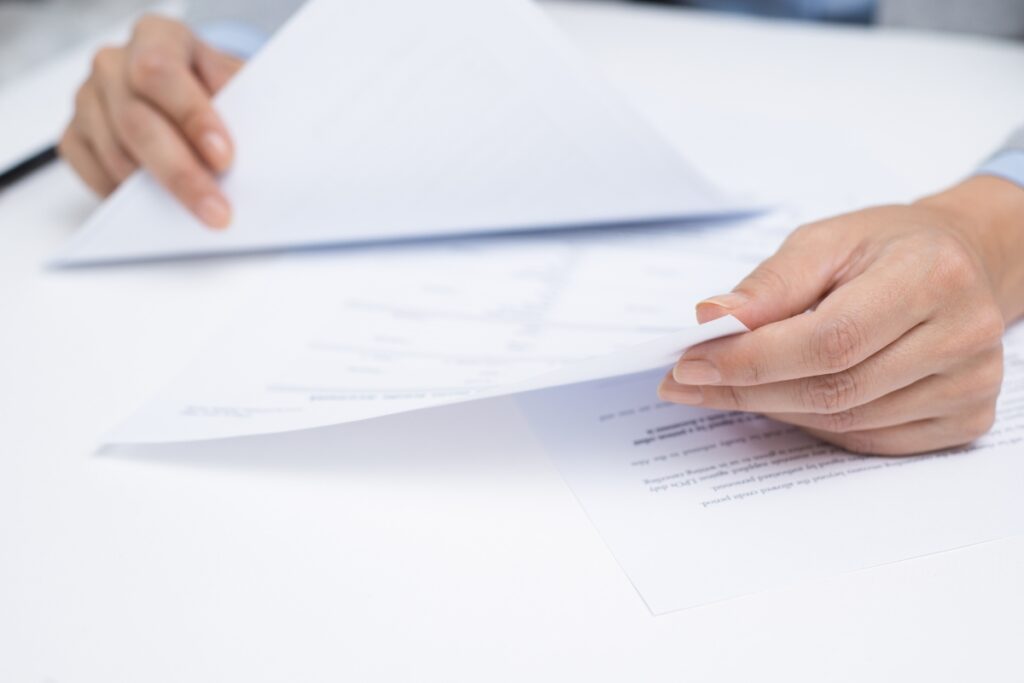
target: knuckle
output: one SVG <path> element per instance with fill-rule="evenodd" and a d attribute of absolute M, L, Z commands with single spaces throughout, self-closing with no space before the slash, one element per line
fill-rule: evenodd
<path fill-rule="evenodd" d="M 124 155 L 120 150 L 114 149 L 104 151 L 104 164 L 114 180 L 118 183 L 123 182 L 134 170 L 134 165 Z"/>
<path fill-rule="evenodd" d="M 861 455 L 893 457 L 903 457 L 918 454 L 926 450 L 918 446 L 916 447 L 898 435 L 881 432 L 865 431 L 840 436 L 840 444 L 849 452 Z"/>
<path fill-rule="evenodd" d="M 852 407 L 858 392 L 857 384 L 852 373 L 844 371 L 810 378 L 803 383 L 805 395 L 804 400 L 806 407 L 816 413 L 830 415 L 846 412 Z M 848 419 L 841 417 L 836 420 Z"/>
<path fill-rule="evenodd" d="M 992 390 L 997 394 L 1003 382 L 1005 369 L 1004 366 L 1004 358 L 1002 345 L 1000 343 L 991 355 L 990 359 L 985 365 L 983 371 L 978 373 L 985 389 Z"/>
<path fill-rule="evenodd" d="M 763 384 L 765 379 L 768 375 L 768 369 L 765 364 L 765 354 L 759 346 L 736 353 L 729 365 L 729 375 L 736 377 L 741 384 L 758 385 Z"/>
<path fill-rule="evenodd" d="M 746 365 L 749 381 L 755 385 L 763 384 L 763 379 L 766 375 L 766 371 L 762 366 L 760 361 L 756 360 L 751 360 Z"/>
<path fill-rule="evenodd" d="M 128 78 L 130 86 L 136 91 L 146 93 L 153 92 L 160 88 L 172 68 L 173 57 L 163 50 L 157 48 L 149 47 L 136 51 L 131 57 L 128 68 Z"/>
<path fill-rule="evenodd" d="M 726 400 L 729 406 L 736 410 L 742 411 L 746 411 L 748 403 L 742 391 L 733 386 L 727 386 L 723 388 Z"/>
<path fill-rule="evenodd" d="M 769 262 L 765 262 L 756 268 L 735 290 L 748 294 L 765 291 L 776 292 L 785 292 L 788 288 L 788 279 Z"/>
<path fill-rule="evenodd" d="M 843 434 L 834 441 L 847 451 L 860 454 L 879 454 L 887 452 L 882 442 L 875 436 L 868 432 L 860 432 L 856 433 Z"/>
<path fill-rule="evenodd" d="M 944 235 L 936 239 L 937 254 L 935 260 L 933 272 L 939 283 L 946 288 L 957 290 L 969 288 L 977 283 L 980 275 L 980 271 L 976 258 L 966 245 L 959 239 L 950 235 Z"/>
<path fill-rule="evenodd" d="M 191 186 L 191 176 L 186 169 L 179 167 L 175 167 L 168 172 L 166 176 L 166 183 L 169 189 L 175 194 L 179 196 L 188 193 Z"/>
<path fill-rule="evenodd" d="M 1004 375 L 1004 369 L 1002 349 L 999 347 L 980 358 L 980 362 L 974 362 L 964 367 L 957 368 L 936 387 L 933 395 L 935 402 L 947 405 L 961 405 L 997 399 L 1000 392 Z"/>
<path fill-rule="evenodd" d="M 182 131 L 189 140 L 198 141 L 203 134 L 215 126 L 214 120 L 212 118 L 206 103 L 202 101 L 198 101 L 190 104 L 184 112 L 182 120 L 180 124 Z"/>
<path fill-rule="evenodd" d="M 177 197 L 183 200 L 188 201 L 200 193 L 201 180 L 194 171 L 186 166 L 179 165 L 169 170 L 166 175 L 165 182 L 168 189 Z"/>
<path fill-rule="evenodd" d="M 816 232 L 816 223 L 805 223 L 794 229 L 786 238 L 785 242 L 801 242 L 812 238 Z"/>
<path fill-rule="evenodd" d="M 809 361 L 812 366 L 830 372 L 837 372 L 851 367 L 858 359 L 865 345 L 865 336 L 859 325 L 849 316 L 838 316 L 822 321 L 811 335 L 809 354 Z"/>
<path fill-rule="evenodd" d="M 151 12 L 147 12 L 140 17 L 136 22 L 133 31 L 133 38 L 137 38 L 163 26 L 169 20 L 159 15 Z"/>
<path fill-rule="evenodd" d="M 92 62 L 92 71 L 94 74 L 101 75 L 109 72 L 110 69 L 117 57 L 118 49 L 110 46 L 105 46 L 97 51 L 94 56 Z"/>
<path fill-rule="evenodd" d="M 984 347 L 988 347 L 1001 345 L 1001 341 L 1005 332 L 1005 321 L 1001 311 L 993 303 L 980 309 L 974 325 L 980 345 Z"/>
<path fill-rule="evenodd" d="M 996 416 L 995 401 L 986 404 L 985 407 L 970 416 L 964 426 L 964 433 L 965 437 L 968 441 L 972 441 L 981 437 L 990 431 L 995 422 Z"/>
<path fill-rule="evenodd" d="M 832 433 L 843 434 L 859 429 L 861 424 L 860 416 L 853 408 L 832 413 L 828 413 L 821 416 L 824 425 L 824 429 Z"/>
<path fill-rule="evenodd" d="M 948 324 L 948 329 L 955 330 L 955 334 L 949 334 L 936 348 L 936 353 L 945 361 L 951 364 L 958 364 L 966 357 L 979 356 L 990 351 L 999 356 L 1002 352 L 1002 341 L 1005 331 L 1005 321 L 1001 311 L 994 302 L 986 302 L 980 305 L 975 304 L 969 312 L 960 317 L 952 319 Z"/>
<path fill-rule="evenodd" d="M 848 232 L 847 216 L 837 216 L 814 221 L 801 225 L 788 236 L 786 243 L 792 245 L 797 245 L 808 248 L 813 248 L 828 244 L 833 244 L 837 235 Z"/>
<path fill-rule="evenodd" d="M 783 244 L 787 246 L 812 244 L 828 237 L 829 230 L 829 220 L 824 220 L 801 224 L 788 235 Z"/>
<path fill-rule="evenodd" d="M 857 435 L 858 436 L 846 436 L 840 441 L 840 445 L 846 450 L 858 454 L 874 454 L 876 450 L 875 442 L 869 437 Z"/>

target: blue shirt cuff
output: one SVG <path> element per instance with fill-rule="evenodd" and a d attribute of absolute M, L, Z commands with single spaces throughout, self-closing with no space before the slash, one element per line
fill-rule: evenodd
<path fill-rule="evenodd" d="M 978 168 L 974 175 L 989 175 L 999 177 L 1014 183 L 1024 189 L 1024 150 L 1011 149 L 998 153 Z"/>
<path fill-rule="evenodd" d="M 222 51 L 244 59 L 252 57 L 263 45 L 270 38 L 265 32 L 253 26 L 244 23 L 232 21 L 219 21 L 204 24 L 197 29 L 197 33 L 202 40 Z"/>

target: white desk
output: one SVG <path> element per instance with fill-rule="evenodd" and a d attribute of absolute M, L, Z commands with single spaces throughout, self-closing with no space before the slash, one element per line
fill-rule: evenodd
<path fill-rule="evenodd" d="M 224 314 L 261 277 L 265 260 L 258 258 L 73 272 L 46 272 L 40 265 L 93 203 L 63 168 L 53 168 L 0 197 L 0 681 L 151 682 L 179 681 L 552 680 L 706 681 L 710 680 L 907 681 L 1019 680 L 1024 607 L 1024 538 L 994 543 L 652 618 L 515 412 L 497 418 L 483 406 L 473 404 L 355 426 L 331 458 L 290 452 L 256 459 L 94 456 L 98 435 L 175 374 L 216 330 Z M 630 95 L 720 181 L 782 194 L 804 179 L 809 193 L 849 177 L 855 148 L 920 191 L 938 187 L 966 171 L 1024 116 L 1024 48 L 984 41 L 792 26 L 623 7 L 575 4 L 552 6 L 554 17 L 598 59 Z"/>

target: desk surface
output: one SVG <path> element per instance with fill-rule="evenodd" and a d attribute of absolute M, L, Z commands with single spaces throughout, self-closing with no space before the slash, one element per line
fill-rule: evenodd
<path fill-rule="evenodd" d="M 1024 629 L 1024 539 L 1013 539 L 795 586 L 655 618 L 650 616 L 551 464 L 539 451 L 518 414 L 472 403 L 353 427 L 331 457 L 292 453 L 249 460 L 95 455 L 100 434 L 171 378 L 221 326 L 227 312 L 264 276 L 266 258 L 52 273 L 41 265 L 94 204 L 64 168 L 58 166 L 0 197 L 0 681 L 113 681 L 562 680 L 1016 680 L 1020 673 L 1019 646 Z M 1024 48 L 972 39 L 755 22 L 689 13 L 574 3 L 550 6 L 553 16 L 690 156 L 721 182 L 776 196 L 807 196 L 852 183 L 879 199 L 937 188 L 961 175 L 998 143 L 1024 113 Z M 875 190 L 870 181 L 887 175 L 902 181 Z"/>

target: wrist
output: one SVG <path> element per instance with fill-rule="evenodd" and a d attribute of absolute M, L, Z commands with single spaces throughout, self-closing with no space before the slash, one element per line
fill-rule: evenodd
<path fill-rule="evenodd" d="M 955 228 L 974 249 L 981 259 L 991 282 L 997 300 L 1007 323 L 1024 316 L 1024 189 L 1004 179 L 994 176 L 980 175 L 971 178 L 943 192 L 920 200 L 918 204 L 947 214 Z"/>

